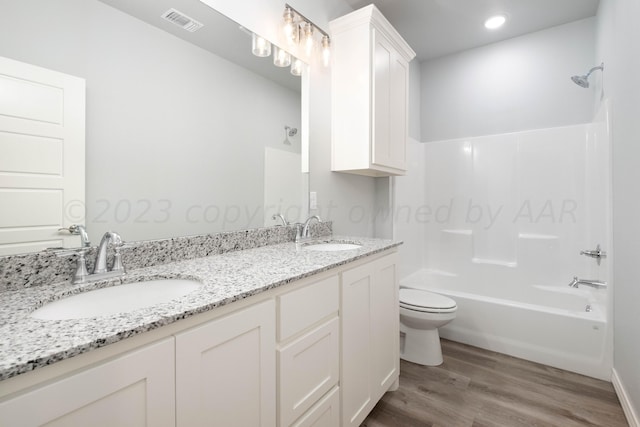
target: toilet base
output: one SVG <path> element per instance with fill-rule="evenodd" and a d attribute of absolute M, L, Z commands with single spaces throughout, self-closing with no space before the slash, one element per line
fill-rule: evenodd
<path fill-rule="evenodd" d="M 400 350 L 400 358 L 407 361 L 418 364 L 428 366 L 437 366 L 443 364 L 443 359 L 438 329 L 416 329 L 408 327 L 400 323 L 400 332 L 405 333 L 404 344 Z"/>

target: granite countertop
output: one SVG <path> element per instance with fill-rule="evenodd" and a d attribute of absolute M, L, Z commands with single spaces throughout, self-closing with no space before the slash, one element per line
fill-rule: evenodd
<path fill-rule="evenodd" d="M 398 241 L 355 237 L 333 236 L 332 241 L 354 242 L 362 245 L 359 249 L 332 252 L 304 250 L 294 243 L 285 243 L 226 253 L 129 271 L 123 278 L 80 285 L 67 283 L 49 284 L 1 293 L 0 318 L 0 381 L 38 368 L 180 320 L 185 318 L 333 268 L 399 245 Z M 42 320 L 29 317 L 31 312 L 48 302 L 92 289 L 123 283 L 136 282 L 154 278 L 189 278 L 202 282 L 202 287 L 178 299 L 125 313 L 73 320 Z"/>

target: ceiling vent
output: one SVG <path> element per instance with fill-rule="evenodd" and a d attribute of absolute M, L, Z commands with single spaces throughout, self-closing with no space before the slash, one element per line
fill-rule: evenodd
<path fill-rule="evenodd" d="M 190 32 L 194 32 L 203 26 L 204 24 L 201 23 L 172 8 L 164 13 L 162 16 L 165 20 L 177 25 Z"/>

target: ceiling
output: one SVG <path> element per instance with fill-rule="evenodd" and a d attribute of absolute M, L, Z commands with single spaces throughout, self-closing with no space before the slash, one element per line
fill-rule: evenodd
<path fill-rule="evenodd" d="M 417 61 L 423 61 L 492 43 L 596 15 L 599 0 L 373 0 L 344 0 L 355 9 L 374 3 L 417 53 Z M 269 64 L 267 58 L 260 58 L 261 62 L 256 62 L 252 55 L 246 55 L 250 44 L 250 36 L 238 30 L 238 25 L 197 0 L 99 0 L 124 12 L 173 34 L 194 44 L 253 70 L 294 90 L 300 91 L 299 79 L 291 77 L 287 70 L 277 69 Z M 190 33 L 160 18 L 161 14 L 172 6 L 206 25 L 194 33 Z M 505 14 L 508 18 L 507 22 L 501 29 L 490 31 L 485 29 L 483 25 L 485 18 L 495 14 Z"/>
<path fill-rule="evenodd" d="M 344 0 L 355 9 L 374 3 L 417 53 L 417 60 L 423 61 L 492 43 L 574 21 L 594 16 L 597 12 L 599 0 L 374 0 Z M 497 13 L 507 15 L 507 22 L 501 29 L 490 31 L 485 29 L 483 24 L 486 18 Z"/>

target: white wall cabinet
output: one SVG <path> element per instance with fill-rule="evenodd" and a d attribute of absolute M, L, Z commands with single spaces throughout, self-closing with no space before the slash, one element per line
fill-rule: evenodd
<path fill-rule="evenodd" d="M 127 426 L 175 426 L 174 339 L 171 337 L 122 355 L 114 359 L 47 384 L 8 400 L 0 402 L 0 426 L 46 426 L 75 427 L 93 426 L 100 427 Z"/>
<path fill-rule="evenodd" d="M 342 371 L 340 384 L 342 397 L 342 427 L 359 426 L 385 392 L 393 386 L 399 375 L 399 322 L 397 265 L 396 254 L 391 254 L 377 260 L 346 271 L 342 275 L 341 337 L 342 343 L 341 363 Z"/>
<path fill-rule="evenodd" d="M 406 171 L 406 149 L 408 134 L 408 99 L 409 63 L 416 54 L 378 10 L 375 6 L 370 5 L 330 22 L 333 50 L 332 73 L 332 170 L 371 176 L 405 175 Z"/>
<path fill-rule="evenodd" d="M 248 426 L 271 427 L 276 425 L 275 374 L 275 304 L 272 299 L 209 322 L 203 325 L 176 335 L 176 405 L 177 425 L 187 427 L 207 426 L 242 427 Z"/>

